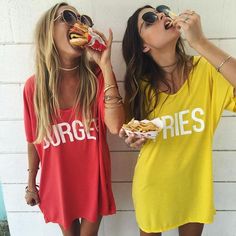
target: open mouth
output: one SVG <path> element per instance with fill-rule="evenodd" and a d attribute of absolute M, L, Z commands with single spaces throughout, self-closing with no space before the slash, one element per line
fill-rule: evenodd
<path fill-rule="evenodd" d="M 173 25 L 173 21 L 169 19 L 165 22 L 164 26 L 166 30 L 170 29 Z"/>
<path fill-rule="evenodd" d="M 69 36 L 69 41 L 72 46 L 78 46 L 83 48 L 84 46 L 88 41 L 88 39 L 84 36 L 86 35 L 82 35 L 75 33 L 70 33 Z"/>
<path fill-rule="evenodd" d="M 81 47 L 85 45 L 88 41 L 87 35 L 88 33 L 87 29 L 82 29 L 84 28 L 79 25 L 74 25 L 69 31 L 69 40 L 73 47 L 74 46 L 81 46 Z"/>
<path fill-rule="evenodd" d="M 78 28 L 72 27 L 74 28 L 70 29 L 69 34 L 69 39 L 73 39 L 82 38 L 80 37 L 84 38 L 85 37 L 85 33 L 87 32 L 84 32 Z"/>
<path fill-rule="evenodd" d="M 69 33 L 69 39 L 71 40 L 75 40 L 80 38 L 84 38 L 84 35 L 78 33 L 72 32 L 73 33 Z"/>

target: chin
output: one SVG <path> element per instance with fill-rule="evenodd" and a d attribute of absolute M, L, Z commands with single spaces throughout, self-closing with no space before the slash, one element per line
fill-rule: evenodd
<path fill-rule="evenodd" d="M 171 39 L 177 42 L 180 37 L 181 37 L 181 33 L 178 31 L 174 31 L 171 38 L 173 38 Z"/>
<path fill-rule="evenodd" d="M 180 30 L 179 30 L 175 28 L 174 27 L 173 31 L 178 38 L 179 36 L 180 38 L 181 34 Z"/>
<path fill-rule="evenodd" d="M 76 47 L 71 46 L 73 45 L 68 44 L 68 46 L 64 47 L 62 51 L 62 56 L 70 57 L 73 58 L 81 56 L 83 52 L 83 49 Z"/>

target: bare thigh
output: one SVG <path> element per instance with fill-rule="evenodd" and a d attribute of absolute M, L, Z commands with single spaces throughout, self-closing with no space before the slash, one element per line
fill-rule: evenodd
<path fill-rule="evenodd" d="M 179 235 L 182 236 L 200 236 L 202 235 L 202 231 L 203 231 L 204 224 L 200 223 L 189 223 L 184 225 L 183 225 L 179 227 Z"/>
<path fill-rule="evenodd" d="M 65 230 L 61 225 L 59 225 L 62 231 L 63 235 L 64 236 L 80 236 L 80 224 L 79 219 L 77 219 L 73 221 L 70 227 L 70 228 Z"/>
<path fill-rule="evenodd" d="M 147 233 L 143 231 L 140 229 L 140 236 L 160 236 L 163 234 L 159 233 Z"/>
<path fill-rule="evenodd" d="M 99 217 L 97 221 L 98 222 L 91 222 L 85 219 L 81 219 L 80 232 L 80 236 L 97 236 L 98 234 L 98 232 L 100 224 L 102 217 Z"/>

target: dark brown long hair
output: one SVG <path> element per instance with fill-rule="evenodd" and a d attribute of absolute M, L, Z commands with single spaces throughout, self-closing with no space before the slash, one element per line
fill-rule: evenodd
<path fill-rule="evenodd" d="M 160 81 L 166 85 L 169 91 L 171 91 L 171 87 L 167 80 L 165 80 L 165 71 L 155 62 L 151 56 L 143 52 L 143 43 L 138 30 L 138 18 L 139 14 L 143 9 L 148 8 L 153 8 L 152 6 L 148 5 L 137 9 L 134 13 L 129 19 L 127 23 L 127 27 L 123 38 L 122 47 L 123 56 L 126 64 L 125 85 L 125 104 L 127 119 L 134 117 L 136 119 L 144 119 L 155 109 L 158 104 L 158 81 Z M 178 56 L 178 67 L 182 69 L 183 76 L 187 74 L 185 73 L 190 70 L 189 66 L 187 71 L 187 64 L 188 66 L 191 58 L 185 52 L 182 38 L 179 38 L 176 45 L 176 52 Z M 194 67 L 191 64 L 190 67 Z"/>

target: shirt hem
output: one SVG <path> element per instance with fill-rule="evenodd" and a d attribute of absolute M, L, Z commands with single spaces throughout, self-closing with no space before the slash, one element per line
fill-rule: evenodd
<path fill-rule="evenodd" d="M 79 216 L 73 217 L 70 221 L 70 223 L 64 223 L 64 224 L 60 222 L 60 220 L 53 219 L 51 220 L 46 217 L 48 216 L 44 216 L 45 223 L 54 223 L 58 224 L 63 227 L 63 229 L 67 230 L 68 229 L 69 229 L 71 225 L 74 220 L 82 218 L 85 219 L 90 222 L 94 222 L 94 223 L 98 220 L 98 216 L 97 218 L 93 218 L 87 217 L 81 215 L 77 215 Z M 116 214 L 116 211 L 111 211 L 113 212 L 105 213 L 99 213 L 99 216 L 105 216 L 112 215 Z"/>
<path fill-rule="evenodd" d="M 171 226 L 159 228 L 151 229 L 150 228 L 148 229 L 144 227 L 140 226 L 141 225 L 137 222 L 139 227 L 143 232 L 148 233 L 160 233 L 171 230 L 178 228 L 178 227 L 188 223 L 198 223 L 209 224 L 213 223 L 214 219 L 213 220 L 214 216 L 211 217 L 211 218 L 203 220 L 188 220 L 182 221 L 182 222 Z"/>

